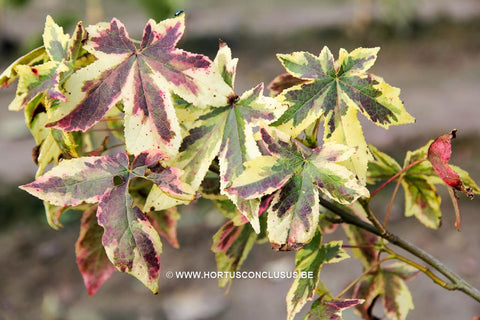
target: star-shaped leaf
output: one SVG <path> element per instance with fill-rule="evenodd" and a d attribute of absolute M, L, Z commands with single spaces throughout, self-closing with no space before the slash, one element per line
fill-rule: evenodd
<path fill-rule="evenodd" d="M 160 153 L 143 153 L 133 159 L 131 164 L 126 153 L 122 152 L 114 155 L 94 157 L 85 157 L 65 160 L 35 181 L 21 187 L 30 193 L 56 206 L 75 206 L 81 203 L 98 203 L 97 216 L 99 225 L 105 229 L 101 240 L 109 259 L 120 271 L 129 273 L 136 277 L 154 292 L 158 292 L 158 283 L 160 263 L 159 256 L 162 247 L 158 233 L 141 210 L 134 204 L 128 188 L 131 179 L 139 177 L 149 180 L 159 181 L 158 186 L 166 193 L 172 192 L 174 196 L 182 192 L 183 183 L 178 179 L 182 172 L 173 168 L 163 168 L 159 170 L 159 160 L 165 157 Z M 156 172 L 146 176 L 147 168 Z M 149 175 L 154 175 L 153 180 Z M 185 194 L 191 191 L 185 190 Z"/>
<path fill-rule="evenodd" d="M 218 74 L 211 71 L 211 61 L 204 55 L 191 53 L 175 48 L 184 31 L 184 14 L 165 20 L 157 24 L 152 19 L 146 24 L 141 42 L 137 48 L 134 41 L 130 39 L 124 26 L 118 19 L 113 19 L 110 24 L 101 23 L 87 28 L 89 38 L 83 47 L 98 59 L 90 65 L 74 73 L 65 84 L 68 102 L 59 105 L 52 114 L 52 126 L 67 131 L 81 130 L 86 131 L 103 118 L 107 111 L 122 100 L 124 108 L 126 149 L 133 154 L 138 154 L 147 149 L 160 149 L 173 156 L 177 151 L 181 141 L 180 129 L 170 95 L 172 91 L 198 106 L 226 101 L 225 96 L 231 91 Z"/>
<path fill-rule="evenodd" d="M 21 57 L 16 60 L 4 70 L 0 76 L 0 88 L 7 87 L 13 83 L 19 76 L 15 68 L 20 65 L 26 65 L 31 66 L 39 64 L 44 62 L 48 60 L 48 56 L 45 50 L 45 46 L 43 46 L 33 50 Z"/>
<path fill-rule="evenodd" d="M 383 301 L 383 306 L 386 317 L 391 320 L 402 320 L 406 319 L 408 312 L 414 308 L 411 294 L 405 282 L 415 277 L 420 271 L 410 266 L 400 262 L 397 262 L 390 265 L 378 269 L 375 273 L 371 273 L 365 276 L 356 286 L 353 294 L 357 298 L 365 299 L 365 303 L 357 307 L 362 317 L 370 319 L 373 305 L 378 297 L 381 296 Z"/>
<path fill-rule="evenodd" d="M 104 234 L 102 240 L 103 245 L 109 258 L 119 271 L 131 274 L 137 278 L 154 293 L 158 293 L 158 281 L 160 273 L 160 255 L 162 248 L 160 237 L 143 212 L 137 206 L 133 206 L 133 201 L 128 191 L 127 184 L 125 183 L 108 191 L 103 195 L 102 200 L 99 204 L 97 214 L 98 220 L 98 224 L 104 228 Z"/>
<path fill-rule="evenodd" d="M 228 103 L 208 106 L 192 125 L 182 143 L 179 155 L 175 160 L 175 165 L 184 170 L 186 174 L 181 178 L 192 186 L 194 190 L 198 190 L 214 158 L 218 157 L 220 169 L 220 192 L 230 198 L 248 218 L 255 230 L 259 232 L 258 215 L 258 201 L 244 201 L 224 191 L 230 181 L 243 171 L 245 162 L 259 156 L 260 152 L 253 137 L 253 130 L 258 126 L 260 122 L 269 123 L 275 120 L 281 110 L 281 106 L 275 99 L 263 96 L 263 84 L 259 84 L 254 88 L 245 92 L 239 97 L 232 93 L 227 97 Z M 214 67 L 229 85 L 234 83 L 236 59 L 232 59 L 230 50 L 227 45 L 221 42 L 219 51 L 214 62 Z M 163 202 L 157 198 L 151 202 L 147 200 L 147 205 L 159 209 Z"/>
<path fill-rule="evenodd" d="M 276 191 L 268 211 L 268 227 L 269 239 L 274 247 L 283 250 L 297 249 L 310 241 L 314 235 L 319 219 L 319 192 L 336 201 L 343 204 L 351 203 L 361 196 L 369 197 L 368 190 L 360 184 L 353 173 L 337 162 L 345 161 L 353 154 L 353 150 L 343 145 L 327 143 L 320 148 L 310 149 L 296 142 L 291 143 L 290 138 L 274 128 L 261 128 L 260 132 L 263 143 L 271 155 L 258 157 L 245 163 L 245 171 L 235 180 L 228 191 L 248 200 L 258 198 Z"/>
<path fill-rule="evenodd" d="M 358 305 L 363 303 L 365 301 L 361 299 L 340 299 L 324 300 L 320 298 L 314 302 L 311 309 L 303 319 L 304 320 L 343 320 L 342 313 L 344 310 Z"/>
<path fill-rule="evenodd" d="M 25 121 L 31 132 L 36 142 L 36 147 L 34 151 L 34 161 L 38 165 L 37 176 L 41 175 L 49 164 L 57 161 L 63 150 L 58 146 L 52 130 L 44 127 L 50 121 L 47 112 L 50 106 L 56 99 L 65 100 L 61 83 L 73 70 L 81 51 L 82 40 L 85 36 L 85 31 L 81 23 L 77 25 L 72 37 L 64 33 L 62 28 L 57 25 L 48 15 L 43 35 L 45 46 L 36 50 L 16 61 L 2 74 L 1 78 L 4 86 L 10 84 L 15 78 L 19 78 L 16 95 L 9 107 L 12 110 L 19 110 L 25 107 Z"/>
<path fill-rule="evenodd" d="M 64 75 L 73 70 L 76 61 L 81 47 L 81 42 L 85 35 L 85 31 L 81 23 L 77 25 L 72 38 L 63 32 L 63 28 L 57 25 L 51 17 L 47 16 L 43 37 L 45 45 L 45 52 L 47 56 L 44 63 L 35 65 L 31 65 L 27 60 L 25 64 L 15 64 L 14 69 L 19 78 L 16 95 L 9 107 L 10 110 L 19 110 L 25 107 L 31 101 L 39 95 L 45 93 L 50 99 L 66 101 L 66 98 L 61 87 L 61 80 L 64 80 Z"/>
<path fill-rule="evenodd" d="M 349 168 L 359 177 L 360 181 L 365 182 L 367 166 L 370 156 L 357 115 L 358 110 L 376 124 L 385 128 L 394 125 L 411 123 L 415 120 L 408 114 L 399 98 L 400 90 L 389 85 L 381 78 L 367 72 L 375 62 L 379 48 L 359 48 L 349 53 L 343 49 L 340 50 L 339 59 L 335 61 L 329 49 L 325 46 L 318 57 L 306 52 L 295 52 L 291 54 L 281 54 L 277 56 L 289 74 L 295 78 L 309 81 L 294 86 L 282 92 L 278 97 L 279 101 L 289 104 L 287 111 L 273 124 L 295 137 L 321 117 L 325 117 L 325 130 L 324 137 L 325 141 L 343 144 L 357 149 L 357 153 L 349 160 Z"/>
<path fill-rule="evenodd" d="M 316 290 L 319 279 L 320 272 L 323 264 L 330 263 L 336 263 L 349 257 L 347 253 L 343 250 L 341 241 L 334 241 L 321 245 L 322 235 L 318 231 L 315 236 L 310 242 L 297 252 L 295 260 L 295 272 L 304 277 L 299 277 L 295 279 L 287 294 L 287 320 L 292 320 L 295 316 L 309 300 L 312 300 Z M 314 277 L 305 276 L 310 274 Z"/>

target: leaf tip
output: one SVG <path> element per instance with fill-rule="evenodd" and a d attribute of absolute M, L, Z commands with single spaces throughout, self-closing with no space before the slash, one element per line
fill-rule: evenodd
<path fill-rule="evenodd" d="M 183 10 L 177 10 L 174 14 L 175 18 L 176 17 L 180 16 L 185 15 L 185 11 Z"/>
<path fill-rule="evenodd" d="M 451 134 L 451 139 L 455 139 L 456 137 L 457 129 L 453 129 L 450 134 Z"/>

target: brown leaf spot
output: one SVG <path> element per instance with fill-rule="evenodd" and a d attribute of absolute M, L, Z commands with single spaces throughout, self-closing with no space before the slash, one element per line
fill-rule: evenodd
<path fill-rule="evenodd" d="M 281 244 L 271 243 L 272 249 L 276 251 L 297 251 L 301 249 L 305 244 L 303 243 L 293 243 Z"/>
<path fill-rule="evenodd" d="M 35 164 L 38 166 L 39 162 L 38 164 L 38 159 L 40 152 L 41 144 L 40 144 L 36 146 L 32 149 L 32 158 Z"/>
<path fill-rule="evenodd" d="M 232 93 L 227 97 L 227 101 L 228 105 L 232 105 L 239 100 L 239 96 L 234 93 Z"/>

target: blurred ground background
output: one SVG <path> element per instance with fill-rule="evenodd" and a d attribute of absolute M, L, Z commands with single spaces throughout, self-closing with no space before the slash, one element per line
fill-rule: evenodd
<path fill-rule="evenodd" d="M 229 0 L 138 1 L 116 0 L 71 2 L 56 0 L 24 0 L 18 5 L 19 0 L 0 0 L 0 65 L 3 69 L 19 55 L 38 45 L 46 15 L 50 14 L 70 32 L 77 20 L 108 20 L 115 16 L 125 23 L 132 37 L 140 38 L 143 27 L 149 17 L 159 19 L 181 8 L 187 12 L 187 32 L 179 47 L 214 57 L 220 37 L 229 44 L 235 57 L 239 57 L 236 91 L 240 93 L 283 72 L 274 54 L 301 51 L 317 53 L 327 44 L 335 54 L 340 47 L 350 50 L 360 46 L 381 46 L 379 57 L 372 71 L 401 89 L 406 108 L 417 120 L 417 124 L 383 130 L 363 120 L 367 140 L 394 155 L 401 162 L 406 151 L 422 146 L 429 140 L 455 128 L 459 129 L 451 162 L 469 171 L 474 179 L 480 182 L 480 2 L 473 0 L 394 1 L 390 0 L 296 0 L 241 1 Z M 78 232 L 79 218 L 73 216 L 60 231 L 51 230 L 44 220 L 41 202 L 17 189 L 17 185 L 32 181 L 35 170 L 30 154 L 34 144 L 23 124 L 23 114 L 7 111 L 7 105 L 14 95 L 14 86 L 0 91 L 0 291 L 0 319 L 93 319 L 150 319 L 187 320 L 228 319 L 285 319 L 285 297 L 291 280 L 235 280 L 227 296 L 214 280 L 169 280 L 162 276 L 159 295 L 154 296 L 135 279 L 120 273 L 115 274 L 93 298 L 88 297 L 75 263 L 74 245 Z M 412 219 L 404 218 L 401 192 L 392 213 L 390 228 L 438 257 L 478 288 L 480 284 L 480 198 L 470 201 L 461 198 L 462 232 L 458 233 L 453 226 L 453 211 L 447 196 L 443 204 L 444 222 L 439 231 L 428 230 Z M 214 255 L 210 251 L 211 237 L 222 223 L 220 216 L 206 204 L 185 208 L 179 229 L 180 250 L 175 250 L 165 243 L 162 258 L 162 272 L 188 270 L 215 271 Z M 409 284 L 416 305 L 408 319 L 469 319 L 480 314 L 480 304 L 460 293 L 443 290 L 422 275 Z M 245 263 L 244 270 L 289 271 L 294 270 L 294 253 L 274 253 L 268 245 L 257 245 Z M 333 293 L 337 293 L 361 273 L 361 266 L 346 261 L 323 269 L 321 276 Z M 381 214 L 385 207 L 385 200 L 375 199 L 376 207 Z M 356 319 L 352 312 L 347 312 L 344 319 Z M 327 239 L 343 237 L 340 231 Z"/>

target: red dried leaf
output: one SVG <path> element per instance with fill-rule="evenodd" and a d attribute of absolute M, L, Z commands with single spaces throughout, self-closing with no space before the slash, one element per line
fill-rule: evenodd
<path fill-rule="evenodd" d="M 431 163 L 435 171 L 444 182 L 449 186 L 457 190 L 464 192 L 469 198 L 473 198 L 473 193 L 471 188 L 466 188 L 463 183 L 458 173 L 453 170 L 449 165 L 448 162 L 452 153 L 451 148 L 451 139 L 454 139 L 456 136 L 456 128 L 450 133 L 444 134 L 437 138 L 430 146 L 428 150 L 428 159 Z"/>
<path fill-rule="evenodd" d="M 438 175 L 446 184 L 452 188 L 449 191 L 455 211 L 456 217 L 455 227 L 459 230 L 460 228 L 460 215 L 456 195 L 454 194 L 454 190 L 462 191 L 468 198 L 473 199 L 474 195 L 471 187 L 465 187 L 462 180 L 457 172 L 456 172 L 449 166 L 448 162 L 452 153 L 451 148 L 451 140 L 456 138 L 456 128 L 449 133 L 441 135 L 429 147 L 427 156 L 433 168 Z"/>

